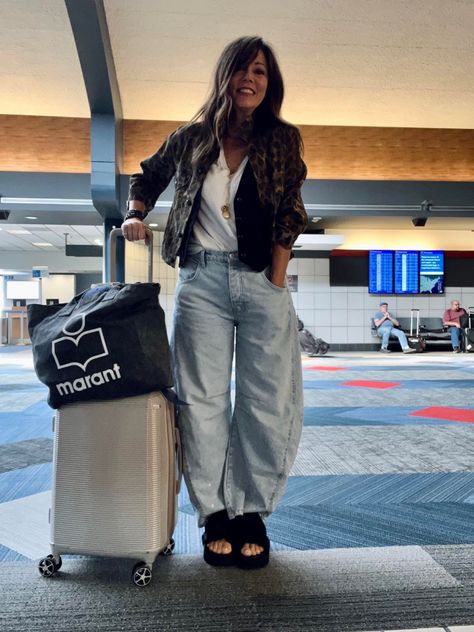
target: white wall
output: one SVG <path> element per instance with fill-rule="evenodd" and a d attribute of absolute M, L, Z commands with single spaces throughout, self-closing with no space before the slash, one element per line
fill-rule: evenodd
<path fill-rule="evenodd" d="M 154 231 L 153 255 L 153 281 L 160 283 L 161 287 L 159 300 L 161 305 L 165 312 L 166 318 L 166 322 L 168 335 L 171 331 L 172 316 L 174 305 L 174 294 L 178 276 L 178 267 L 173 269 L 162 260 L 160 253 L 163 233 Z M 125 259 L 125 276 L 126 282 L 143 282 L 147 281 L 147 249 L 142 242 L 138 243 L 134 243 L 126 242 Z"/>
<path fill-rule="evenodd" d="M 42 303 L 45 304 L 47 298 L 58 298 L 60 303 L 67 303 L 75 296 L 75 276 L 71 274 L 69 275 L 63 275 L 55 274 L 41 279 L 42 287 Z"/>

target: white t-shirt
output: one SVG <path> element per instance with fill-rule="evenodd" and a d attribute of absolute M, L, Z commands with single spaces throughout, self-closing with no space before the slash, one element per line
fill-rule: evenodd
<path fill-rule="evenodd" d="M 194 224 L 188 250 L 191 255 L 202 250 L 234 251 L 238 249 L 234 209 L 234 200 L 243 172 L 248 161 L 248 156 L 244 159 L 235 172 L 231 175 L 226 162 L 222 146 L 216 163 L 212 164 L 203 182 L 200 210 Z M 225 219 L 221 211 L 224 205 L 228 207 L 230 214 L 230 219 Z"/>

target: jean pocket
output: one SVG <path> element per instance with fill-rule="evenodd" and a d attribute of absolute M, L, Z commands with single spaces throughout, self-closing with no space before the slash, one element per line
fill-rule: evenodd
<path fill-rule="evenodd" d="M 179 268 L 179 281 L 182 283 L 187 283 L 192 281 L 198 277 L 201 268 L 200 263 L 201 257 L 199 253 L 187 256 L 184 266 Z"/>
<path fill-rule="evenodd" d="M 273 290 L 277 292 L 285 292 L 287 289 L 286 283 L 285 281 L 285 286 L 283 287 L 278 286 L 271 282 L 271 281 L 269 277 L 270 270 L 270 266 L 269 266 L 263 270 L 260 274 L 261 277 L 267 286 L 271 288 Z"/>

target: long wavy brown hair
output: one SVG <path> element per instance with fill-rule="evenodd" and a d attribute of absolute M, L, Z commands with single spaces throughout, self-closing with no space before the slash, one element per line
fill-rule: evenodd
<path fill-rule="evenodd" d="M 245 68 L 253 61 L 261 50 L 264 54 L 267 66 L 268 84 L 264 100 L 253 114 L 254 130 L 257 133 L 284 122 L 280 116 L 280 112 L 284 96 L 284 88 L 282 76 L 275 54 L 271 46 L 258 36 L 245 36 L 237 39 L 228 44 L 223 51 L 217 63 L 209 96 L 201 108 L 191 120 L 190 125 L 200 120 L 202 124 L 202 132 L 201 141 L 196 147 L 193 157 L 193 163 L 198 165 L 202 158 L 209 154 L 216 145 L 221 142 L 231 122 L 232 102 L 228 89 L 232 75 L 241 68 Z"/>

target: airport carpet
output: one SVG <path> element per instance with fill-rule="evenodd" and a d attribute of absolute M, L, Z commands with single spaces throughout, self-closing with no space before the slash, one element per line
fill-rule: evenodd
<path fill-rule="evenodd" d="M 0 565 L 0 630 L 129 630 L 276 631 L 373 631 L 418 628 L 446 630 L 474 623 L 474 356 L 435 352 L 414 355 L 341 352 L 319 358 L 303 358 L 305 397 L 305 423 L 300 448 L 282 501 L 267 523 L 274 553 L 267 569 L 246 573 L 237 569 L 214 569 L 202 563 L 200 537 L 185 488 L 180 495 L 175 556 L 157 559 L 152 585 L 140 590 L 130 582 L 131 562 L 88 558 L 65 558 L 60 572 L 50 580 L 39 577 L 35 561 L 49 552 L 48 512 L 51 484 L 52 432 L 45 390 L 33 373 L 30 349 L 0 347 Z"/>

